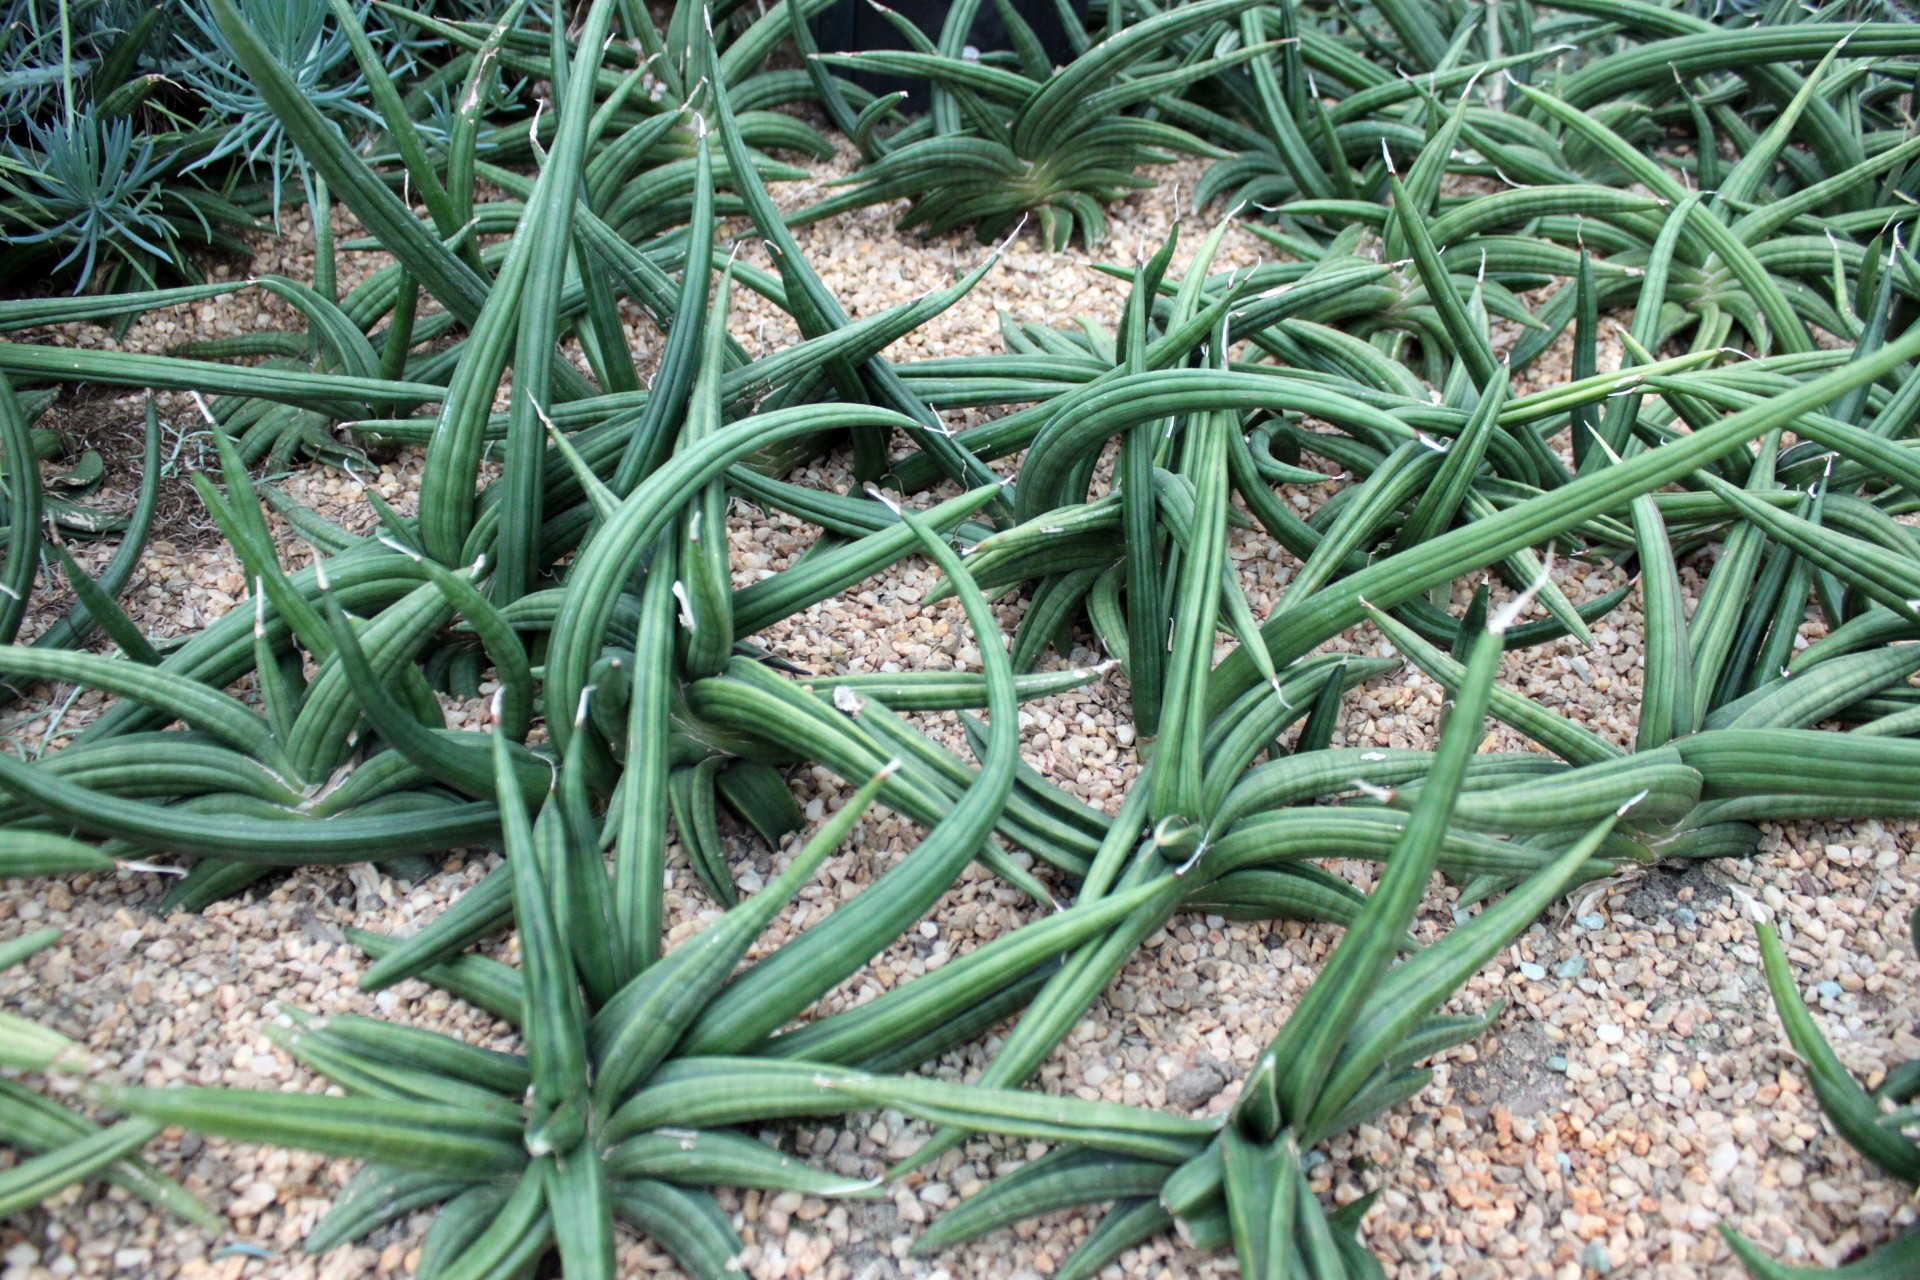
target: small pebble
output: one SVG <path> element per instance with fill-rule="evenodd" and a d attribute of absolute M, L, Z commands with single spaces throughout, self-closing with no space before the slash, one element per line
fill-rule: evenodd
<path fill-rule="evenodd" d="M 1697 922 L 1696 913 L 1688 907 L 1682 906 L 1674 910 L 1671 917 L 1676 925 L 1683 928 L 1693 928 Z"/>
<path fill-rule="evenodd" d="M 1588 1243 L 1581 1256 L 1581 1263 L 1584 1268 L 1599 1274 L 1605 1274 L 1611 1270 L 1613 1264 L 1609 1252 L 1603 1243 L 1597 1240 Z"/>
<path fill-rule="evenodd" d="M 1519 972 L 1530 981 L 1540 981 L 1546 978 L 1546 968 L 1536 963 L 1524 962 L 1519 965 Z"/>
<path fill-rule="evenodd" d="M 1843 989 L 1837 981 L 1827 980 L 1816 984 L 1815 993 L 1823 1000 L 1838 1000 L 1843 994 Z"/>
<path fill-rule="evenodd" d="M 1222 1073 L 1209 1065 L 1200 1065 L 1181 1072 L 1168 1082 L 1166 1093 L 1168 1101 L 1173 1107 L 1190 1110 L 1205 1104 L 1224 1089 L 1226 1080 Z"/>
<path fill-rule="evenodd" d="M 1549 1070 L 1561 1073 L 1565 1073 L 1568 1069 L 1568 1061 L 1564 1056 L 1557 1055 L 1547 1058 L 1546 1066 Z"/>
<path fill-rule="evenodd" d="M 1577 979 L 1584 974 L 1586 967 L 1586 958 L 1582 955 L 1576 954 L 1562 961 L 1554 970 L 1556 976 L 1565 979 Z"/>
<path fill-rule="evenodd" d="M 1599 931 L 1605 927 L 1605 917 L 1598 913 L 1589 913 L 1579 917 L 1576 923 L 1580 928 L 1590 931 Z"/>

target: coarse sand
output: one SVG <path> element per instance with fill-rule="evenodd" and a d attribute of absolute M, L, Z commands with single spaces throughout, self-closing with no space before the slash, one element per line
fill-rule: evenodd
<path fill-rule="evenodd" d="M 1920 1050 L 1920 969 L 1905 938 L 1920 872 L 1910 823 L 1770 825 L 1758 858 L 1646 869 L 1584 890 L 1534 925 L 1453 998 L 1456 1012 L 1505 1004 L 1491 1034 L 1434 1062 L 1434 1081 L 1410 1103 L 1334 1142 L 1310 1173 L 1315 1192 L 1336 1205 L 1378 1190 L 1362 1234 L 1398 1280 L 1609 1275 L 1674 1279 L 1740 1275 L 1715 1228 L 1729 1223 L 1785 1259 L 1833 1264 L 1913 1219 L 1912 1199 L 1832 1134 L 1785 1043 L 1765 989 L 1751 919 L 1768 914 L 1782 925 L 1795 975 L 1843 1062 L 1870 1081 Z M 84 1042 L 105 1079 L 316 1091 L 326 1085 L 261 1034 L 280 1008 L 368 1013 L 508 1047 L 511 1028 L 416 981 L 370 997 L 354 985 L 365 963 L 342 929 L 411 932 L 484 874 L 493 854 L 449 854 L 426 880 L 405 884 L 368 868 L 296 870 L 197 915 L 151 913 L 165 885 L 151 872 L 0 883 L 0 939 L 55 925 L 64 941 L 0 979 L 0 1005 Z M 95 1182 L 0 1224 L 0 1280 L 80 1276 L 342 1279 L 409 1274 L 431 1214 L 414 1214 L 357 1246 L 310 1259 L 299 1248 L 354 1164 L 167 1131 L 146 1154 L 224 1212 L 227 1228 L 214 1237 Z M 1040 1072 L 1037 1089 L 1211 1115 L 1232 1106 L 1242 1076 L 1322 965 L 1337 929 L 1184 916 L 1149 940 Z M 722 1191 L 752 1277 L 1035 1277 L 1051 1273 L 1091 1228 L 1090 1215 L 1060 1214 L 924 1259 L 908 1252 L 924 1223 L 1042 1149 L 979 1139 L 862 1201 Z M 890 351 L 896 360 L 999 351 L 996 310 L 1030 323 L 1116 322 L 1125 286 L 1092 264 L 1133 262 L 1185 214 L 1182 263 L 1215 213 L 1194 216 L 1189 199 L 1200 165 L 1158 169 L 1159 186 L 1116 206 L 1108 245 L 1049 255 L 1029 228 L 976 291 Z M 976 643 L 956 602 L 924 603 L 937 574 L 919 558 L 767 630 L 762 644 L 817 673 L 974 667 Z M 245 599 L 243 572 L 192 499 L 185 477 L 212 453 L 192 399 L 165 394 L 170 500 L 124 602 L 138 623 L 158 638 L 189 632 Z M 989 251 L 966 238 L 901 235 L 881 207 L 800 232 L 808 258 L 855 317 L 939 287 Z M 1596 626 L 1591 650 L 1564 640 L 1507 657 L 1503 680 L 1626 745 L 1640 694 L 1638 594 Z M 1023 757 L 1054 782 L 1111 811 L 1138 768 L 1120 676 L 1023 708 Z M 1033 915 L 1035 905 L 973 868 L 915 931 L 822 1002 L 843 1008 L 944 963 Z M 277 300 L 254 291 L 143 317 L 117 345 L 99 328 L 77 325 L 39 339 L 143 351 L 297 323 Z M 920 831 L 879 808 L 760 941 L 758 955 L 820 918 L 913 847 Z M 927 1127 L 885 1111 L 762 1135 L 828 1168 L 869 1178 L 914 1149 Z M 418 453 L 402 451 L 357 474 L 310 464 L 271 478 L 289 494 L 361 532 L 373 525 L 365 487 L 410 513 L 421 473 Z M 1408 666 L 1349 694 L 1340 743 L 1430 746 L 1441 691 Z M 47 424 L 111 447 L 109 488 L 130 502 L 140 398 L 94 388 L 57 405 Z M 0 713 L 5 750 L 54 750 L 99 709 L 100 696 L 41 686 Z M 774 574 L 807 547 L 811 527 L 740 504 L 729 527 L 737 583 Z M 1109 1277 L 1233 1275 L 1231 1257 L 1199 1254 L 1170 1235 L 1128 1252 Z M 1256 614 L 1270 609 L 1298 566 L 1264 538 L 1236 532 L 1232 552 Z M 755 355 L 794 339 L 792 321 L 753 294 L 737 291 L 731 326 Z M 283 238 L 264 241 L 250 270 L 309 276 L 313 238 L 303 213 L 288 212 Z M 675 848 L 668 875 L 672 944 L 717 914 Z M 752 892 L 790 855 L 729 832 L 736 878 Z M 800 768 L 791 781 L 810 821 L 842 802 L 848 788 L 823 768 Z M 623 1235 L 621 1275 L 678 1274 L 653 1244 Z M 1569 593 L 1584 599 L 1623 580 L 1612 565 L 1561 564 Z M 955 1080 L 977 1074 L 998 1042 L 992 1036 L 932 1068 Z M 1227 235 L 1219 265 L 1249 265 L 1271 249 L 1238 227 Z M 1449 925 L 1455 891 L 1435 888 L 1418 929 L 1430 938 Z M 802 483 L 847 490 L 845 457 L 807 465 Z M 1565 340 L 1522 384 L 1544 385 L 1567 376 Z M 964 754 L 957 717 L 927 714 L 915 719 Z M 657 336 L 629 313 L 636 361 L 651 364 Z M 1381 636 L 1362 626 L 1335 646 L 1388 655 Z M 342 259 L 343 288 L 382 260 L 352 252 Z M 34 626 L 65 605 L 44 577 Z M 478 704 L 449 704 L 449 724 L 479 727 Z M 312 554 L 275 518 L 289 564 Z M 111 552 L 110 540 L 75 551 L 92 570 Z M 821 192 L 803 183 L 777 193 L 791 207 Z M 845 157 L 815 168 L 820 184 L 850 168 Z M 1697 556 L 1682 567 L 1690 592 L 1705 568 Z M 743 257 L 765 263 L 756 239 L 743 234 Z M 1047 662 L 1098 660 L 1090 646 Z M 1310 506 L 1333 486 L 1289 495 Z M 1336 864 L 1364 886 L 1367 867 Z"/>

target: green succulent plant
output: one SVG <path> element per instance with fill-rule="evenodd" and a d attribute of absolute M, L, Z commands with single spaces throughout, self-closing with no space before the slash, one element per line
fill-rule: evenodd
<path fill-rule="evenodd" d="M 1759 940 L 1768 984 L 1791 1046 L 1804 1063 L 1816 1097 L 1838 1134 L 1885 1174 L 1909 1185 L 1920 1183 L 1920 1144 L 1913 1136 L 1912 1102 L 1920 1093 L 1920 1062 L 1908 1061 L 1890 1070 L 1878 1088 L 1869 1092 L 1848 1072 L 1817 1027 L 1798 989 L 1778 930 L 1773 925 L 1760 925 Z M 1910 1229 L 1851 1263 L 1836 1268 L 1792 1267 L 1775 1261 L 1730 1227 L 1722 1226 L 1722 1234 L 1751 1275 L 1763 1280 L 1812 1280 L 1816 1277 L 1837 1277 L 1843 1280 L 1875 1280 L 1909 1273 L 1920 1260 L 1920 1231 Z M 1911 931 L 1916 948 L 1920 950 L 1920 913 L 1913 914 Z"/>
<path fill-rule="evenodd" d="M 904 198 L 912 201 L 900 225 L 936 234 L 972 225 L 983 244 L 1001 238 L 1028 216 L 1036 217 L 1047 247 L 1062 250 L 1076 235 L 1090 247 L 1106 239 L 1105 206 L 1152 182 L 1138 172 L 1144 166 L 1167 163 L 1179 154 L 1219 155 L 1218 149 L 1193 133 L 1130 109 L 1177 93 L 1184 86 L 1271 51 L 1262 44 L 1220 57 L 1169 65 L 1164 56 L 1168 43 L 1252 7 L 1251 0 L 1210 0 L 1174 7 L 1133 25 L 1113 30 L 1064 67 L 1054 68 L 1015 5 L 996 3 L 1016 47 L 1017 65 L 1010 69 L 966 53 L 965 42 L 979 4 L 973 0 L 949 7 L 938 44 L 906 20 L 883 10 L 912 46 L 905 52 L 870 51 L 851 55 L 816 55 L 819 61 L 926 80 L 930 86 L 930 114 L 887 137 L 876 132 L 893 100 L 873 102 L 854 124 L 854 139 L 870 157 L 861 171 L 846 179 L 852 190 L 817 207 L 813 215 Z"/>
<path fill-rule="evenodd" d="M 1014 54 L 965 57 L 972 3 L 905 52 L 815 58 L 806 22 L 826 5 L 591 2 L 556 31 L 538 6 L 203 3 L 190 103 L 87 46 L 58 76 L 10 81 L 12 153 L 90 120 L 95 184 L 153 246 L 118 243 L 105 212 L 22 249 L 89 262 L 187 260 L 145 217 L 241 227 L 248 166 L 303 171 L 317 247 L 313 276 L 2 302 L 0 640 L 17 640 L 50 559 L 79 604 L 33 644 L 0 646 L 0 676 L 84 686 L 119 699 L 61 751 L 0 763 L 1 875 L 101 869 L 130 854 L 190 864 L 165 906 L 201 906 L 289 865 L 406 859 L 491 845 L 505 860 L 410 937 L 361 934 L 368 990 L 422 976 L 516 1026 L 519 1053 L 357 1017 L 291 1014 L 272 1036 L 345 1096 L 108 1089 L 100 1099 L 141 1118 L 102 1132 L 60 1127 L 58 1171 L 113 1169 L 161 1122 L 367 1161 L 309 1246 L 319 1251 L 434 1203 L 423 1274 L 510 1274 L 554 1254 L 566 1276 L 611 1275 L 619 1221 L 658 1239 L 692 1274 L 721 1276 L 740 1245 L 707 1190 L 729 1184 L 860 1195 L 872 1186 L 801 1164 L 744 1130 L 891 1106 L 936 1128 L 895 1177 L 982 1133 L 1056 1148 L 944 1215 L 919 1243 L 944 1248 L 1041 1212 L 1115 1202 L 1064 1274 L 1089 1276 L 1169 1224 L 1259 1276 L 1379 1274 L 1354 1235 L 1367 1202 L 1329 1212 L 1304 1178 L 1309 1151 L 1424 1087 L 1423 1061 L 1480 1032 L 1496 1013 L 1440 1011 L 1472 974 L 1568 887 L 1650 861 L 1752 855 L 1762 822 L 1920 814 L 1915 458 L 1920 268 L 1907 248 L 1918 151 L 1901 113 L 1920 39 L 1911 24 L 1775 9 L 1726 15 L 1598 0 L 1500 6 L 1112 3 L 1057 70 L 1006 6 Z M 896 344 L 989 279 L 997 254 L 920 299 L 855 318 L 804 256 L 792 227 L 871 200 L 910 198 L 909 224 L 1002 234 L 1031 211 L 1050 245 L 1094 239 L 1145 163 L 1177 149 L 1224 158 L 1199 192 L 1269 206 L 1217 224 L 1176 271 L 1177 235 L 1129 267 L 1119 323 L 1001 320 L 1001 353 L 917 359 Z M 1146 941 L 1182 913 L 1324 921 L 1346 933 L 1224 1117 L 1201 1120 L 1041 1093 L 1028 1083 Z M 34 417 L 73 383 L 197 393 L 220 467 L 194 484 L 249 580 L 249 604 L 176 643 L 156 644 L 117 605 L 152 521 L 149 486 L 108 569 L 89 579 L 44 531 L 80 518 L 42 475 Z M 977 670 L 806 671 L 763 639 L 776 624 L 921 554 L 968 617 Z M 1087 804 L 1020 758 L 1020 703 L 1121 675 L 1143 766 L 1115 813 Z M 1637 595 L 1644 652 L 1630 744 L 1495 676 L 1503 653 L 1576 640 Z M 975 863 L 1036 910 L 1026 923 L 873 999 L 822 1015 L 819 1000 L 918 925 Z M 149 354 L 35 341 L 39 326 L 106 321 L 250 289 L 293 307 L 301 326 Z M 307 456 L 343 465 L 398 443 L 426 450 L 418 507 L 350 532 L 250 472 Z M 874 802 L 922 829 L 910 852 L 809 928 L 741 968 L 756 939 Z M 1775 997 L 1838 1127 L 1902 1177 L 1906 1135 L 1823 1052 L 1767 939 Z M 1411 664 L 1453 697 L 1432 750 L 1349 738 L 1347 694 Z M 775 845 L 802 826 L 788 771 L 812 764 L 861 787 L 762 891 L 742 895 L 723 812 Z M 782 573 L 736 586 L 725 532 L 739 500 L 822 531 Z M 774 195 L 833 144 L 780 108 L 813 98 L 866 159 L 847 190 L 799 210 Z M 850 62 L 927 79 L 931 110 L 914 123 L 829 71 Z M 665 887 L 676 855 L 725 914 L 669 951 Z M 800 341 L 752 352 L 729 332 L 740 288 L 783 309 Z M 1414 921 L 1435 870 L 1458 886 L 1464 920 L 1417 946 Z M 1236 537 L 1290 564 L 1263 617 L 1237 572 Z M 914 1073 L 998 1027 L 991 1059 L 968 1085 Z M 2 218 L 41 200 L 36 236 L 57 222 L 43 178 L 9 171 Z M 794 466 L 842 450 L 856 483 L 844 494 L 796 481 Z M 488 735 L 452 729 L 439 695 L 494 698 Z M 1587 599 L 1551 566 L 1571 554 L 1622 583 Z M 1221 266 L 1234 227 L 1262 235 L 1281 260 Z M 968 750 L 949 750 L 912 717 L 957 711 Z M 345 250 L 380 249 L 390 261 L 341 290 Z M 766 248 L 768 268 L 718 243 L 732 217 Z M 1347 857 L 1381 864 L 1370 895 L 1321 863 Z M 659 351 L 643 380 L 627 329 L 637 311 Z M 1621 369 L 1602 373 L 1608 317 L 1623 308 Z M 515 931 L 517 970 L 468 952 Z M 1901 1275 L 1906 1239 L 1853 1273 Z M 274 516 L 315 550 L 290 571 Z M 1009 635 L 990 606 L 1017 591 L 1026 609 Z M 367 237 L 334 241 L 336 203 Z M 63 651 L 98 631 L 109 652 Z"/>
<path fill-rule="evenodd" d="M 159 1133 L 162 1125 L 132 1117 L 104 1128 L 9 1075 L 0 1076 L 0 1122 L 4 1122 L 5 1144 L 16 1152 L 16 1163 L 0 1173 L 0 1220 L 37 1205 L 77 1183 L 97 1178 L 113 1183 L 156 1206 L 204 1228 L 219 1229 L 220 1217 L 136 1154 Z M 0 1067 L 11 1073 L 73 1073 L 86 1069 L 89 1057 L 82 1047 L 55 1032 L 0 1009 Z M 27 835 L 9 841 L 10 847 L 0 858 L 0 876 L 32 876 L 112 869 L 112 861 L 73 841 Z M 26 934 L 0 945 L 0 973 L 59 943 L 59 930 L 48 929 Z"/>

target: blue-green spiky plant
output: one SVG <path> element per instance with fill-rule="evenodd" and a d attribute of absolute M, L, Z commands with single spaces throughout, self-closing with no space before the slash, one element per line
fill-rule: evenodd
<path fill-rule="evenodd" d="M 269 174 L 275 209 L 281 205 L 286 174 L 306 172 L 299 150 L 286 136 L 278 118 L 241 68 L 229 43 L 202 2 L 182 7 L 187 21 L 178 37 L 182 55 L 178 78 L 202 98 L 217 135 L 211 147 L 187 167 L 197 171 L 234 157 Z M 378 116 L 365 104 L 367 88 L 344 32 L 331 20 L 328 0 L 237 0 L 237 6 L 253 31 L 295 81 L 304 97 L 337 125 L 372 124 Z M 370 5 L 356 6 L 363 19 Z"/>
<path fill-rule="evenodd" d="M 160 184 L 171 165 L 150 140 L 137 139 L 130 120 L 102 120 L 89 111 L 43 124 L 27 121 L 28 144 L 8 140 L 0 157 L 0 190 L 9 198 L 0 205 L 0 237 L 14 247 L 42 247 L 60 253 L 51 270 L 58 276 L 75 267 L 75 292 L 84 287 L 104 257 L 176 261 L 179 254 L 178 229 L 168 216 Z M 14 260 L 23 268 L 42 255 L 25 253 Z"/>

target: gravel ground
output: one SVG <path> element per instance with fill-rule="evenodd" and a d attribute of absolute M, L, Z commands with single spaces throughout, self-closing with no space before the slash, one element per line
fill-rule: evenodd
<path fill-rule="evenodd" d="M 1754 861 L 1652 869 L 1587 889 L 1534 926 L 1455 998 L 1457 1011 L 1506 1004 L 1492 1034 L 1436 1063 L 1434 1083 L 1409 1105 L 1335 1143 L 1311 1174 L 1317 1192 L 1339 1204 L 1379 1189 L 1362 1234 L 1399 1279 L 1613 1275 L 1671 1278 L 1738 1275 L 1714 1227 L 1727 1222 L 1787 1258 L 1831 1264 L 1890 1235 L 1915 1212 L 1900 1187 L 1876 1176 L 1824 1123 L 1772 1015 L 1749 920 L 1769 912 L 1786 930 L 1791 961 L 1841 1059 L 1870 1079 L 1920 1050 L 1920 971 L 1903 937 L 1920 870 L 1908 823 L 1776 825 Z M 155 917 L 156 877 L 128 871 L 61 882 L 0 882 L 0 940 L 53 924 L 66 940 L 0 981 L 0 1003 L 84 1042 L 110 1079 L 316 1090 L 325 1085 L 262 1038 L 278 1007 L 370 1012 L 496 1044 L 509 1042 L 504 1025 L 416 982 L 370 997 L 353 985 L 363 963 L 342 928 L 410 932 L 486 871 L 491 855 L 453 856 L 428 880 L 406 885 L 366 869 L 297 871 L 196 916 Z M 117 1190 L 88 1186 L 0 1226 L 0 1280 L 98 1276 L 330 1278 L 409 1274 L 428 1218 L 417 1214 L 356 1248 L 307 1259 L 298 1246 L 352 1170 L 352 1164 L 168 1132 L 147 1154 L 225 1212 L 219 1237 L 167 1220 Z M 1231 1107 L 1242 1076 L 1325 960 L 1334 929 L 1183 917 L 1150 941 L 1041 1071 L 1041 1089 L 1209 1114 Z M 1040 1150 L 982 1139 L 861 1203 L 725 1192 L 752 1277 L 1047 1276 L 1089 1230 L 1089 1218 L 1064 1214 L 925 1260 L 908 1254 L 921 1223 Z M 995 309 L 1028 321 L 1115 320 L 1124 291 L 1092 261 L 1131 262 L 1180 216 L 1199 167 L 1178 165 L 1114 213 L 1114 239 L 1098 253 L 1045 254 L 1029 231 L 974 294 L 899 345 L 898 358 L 996 350 Z M 765 644 L 817 672 L 970 667 L 978 653 L 957 603 L 923 604 L 935 574 L 919 560 L 770 629 Z M 243 599 L 243 575 L 192 503 L 184 478 L 206 448 L 191 400 L 168 395 L 170 506 L 126 599 L 132 616 L 158 637 L 197 627 Z M 926 240 L 895 233 L 887 210 L 868 210 L 801 233 L 808 256 L 854 315 L 868 314 L 944 283 L 986 251 L 961 236 Z M 1504 680 L 1621 742 L 1629 741 L 1641 674 L 1638 599 L 1629 599 L 1582 652 L 1566 641 L 1507 658 Z M 1117 676 L 1024 709 L 1022 751 L 1034 767 L 1094 803 L 1114 808 L 1138 767 Z M 960 955 L 1030 915 L 1032 906 L 975 869 L 927 922 L 824 1002 L 841 1008 Z M 879 809 L 759 944 L 768 950 L 898 859 L 919 837 L 912 825 Z M 836 1170 L 869 1177 L 914 1148 L 925 1127 L 884 1112 L 765 1136 Z M 1349 695 L 1343 743 L 1430 745 L 1441 693 L 1410 667 Z M 357 529 L 371 524 L 364 486 L 410 511 L 420 459 L 404 453 L 359 476 L 311 465 L 274 482 Z M 145 317 L 120 345 L 138 351 L 293 322 L 278 302 L 246 295 Z M 97 709 L 98 697 L 41 688 L 0 715 L 5 747 L 25 754 L 56 747 Z M 804 548 L 812 531 L 792 519 L 740 508 L 731 527 L 737 581 L 774 573 Z M 1231 1258 L 1201 1256 L 1170 1237 L 1133 1250 L 1107 1274 L 1159 1278 L 1234 1273 Z M 122 442 L 138 429 L 138 399 L 96 392 L 58 410 L 55 426 Z M 1234 552 L 1255 611 L 1265 613 L 1297 567 L 1281 549 L 1237 534 Z M 669 903 L 676 942 L 716 914 L 683 862 L 673 866 Z M 312 229 L 290 215 L 286 239 L 265 244 L 250 269 L 306 277 Z M 732 323 L 751 351 L 789 340 L 787 317 L 742 293 Z M 823 769 L 793 778 L 809 817 L 817 820 L 846 790 Z M 735 838 L 738 878 L 751 891 L 785 856 Z M 664 1253 L 627 1239 L 622 1274 L 677 1275 Z M 1607 568 L 1567 565 L 1565 581 L 1578 599 L 1613 585 Z M 1252 263 L 1265 246 L 1240 230 L 1228 235 L 1221 265 Z M 937 1065 L 956 1079 L 979 1070 L 994 1040 Z M 1434 894 L 1420 928 L 1431 936 L 1450 922 L 1451 891 Z M 826 459 L 805 482 L 846 488 L 844 459 Z M 1361 652 L 1390 651 L 1364 627 L 1338 643 Z M 953 716 L 924 716 L 923 725 L 962 747 Z M 60 341 L 111 346 L 103 330 L 75 326 Z M 377 259 L 356 254 L 342 267 L 343 287 Z M 651 360 L 653 337 L 634 324 L 637 359 Z"/>

